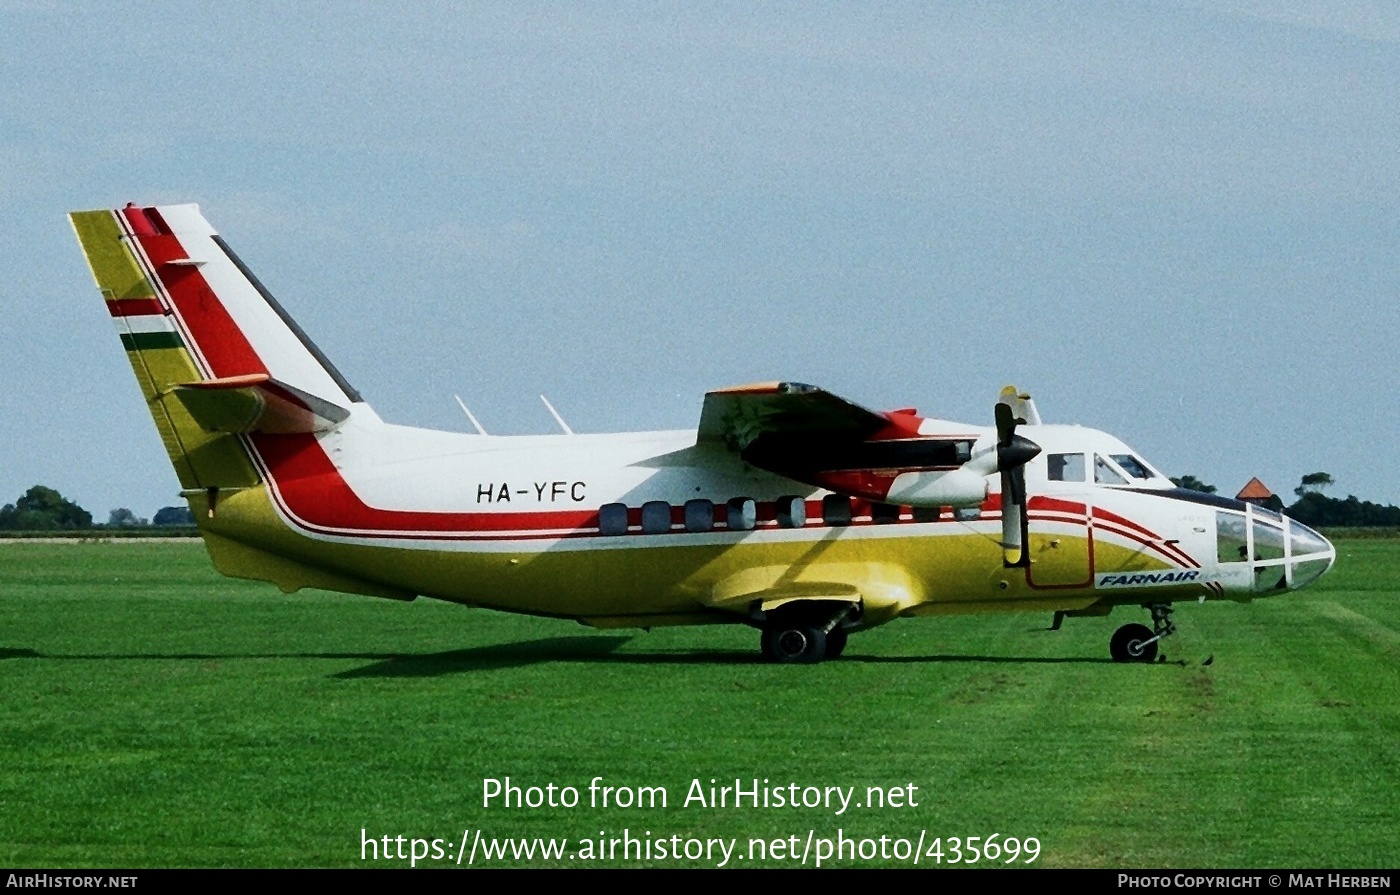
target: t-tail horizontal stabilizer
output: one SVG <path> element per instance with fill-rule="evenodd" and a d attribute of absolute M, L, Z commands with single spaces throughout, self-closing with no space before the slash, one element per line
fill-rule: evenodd
<path fill-rule="evenodd" d="M 350 415 L 347 409 L 276 380 L 267 374 L 253 374 L 185 383 L 175 387 L 174 394 L 202 428 L 210 432 L 288 434 L 324 432 L 333 429 Z"/>

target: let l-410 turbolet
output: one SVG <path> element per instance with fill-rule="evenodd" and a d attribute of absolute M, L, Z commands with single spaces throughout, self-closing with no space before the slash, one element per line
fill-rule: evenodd
<path fill-rule="evenodd" d="M 1331 567 L 1336 553 L 1326 539 L 1295 521 L 1241 502 L 1178 489 L 1123 442 L 1096 429 L 1042 424 L 1031 398 L 1008 386 L 995 405 L 994 427 L 923 418 L 911 410 L 872 411 L 812 386 L 782 381 L 708 392 L 695 430 L 616 434 L 501 437 L 410 428 L 383 422 L 192 205 L 128 208 L 74 213 L 70 217 L 213 562 L 225 575 L 269 581 L 288 592 L 307 587 L 408 600 L 421 595 L 480 607 L 573 619 L 601 628 L 740 622 L 760 629 L 763 655 L 777 662 L 814 662 L 841 655 L 850 634 L 902 617 L 999 611 L 1054 611 L 1057 617 L 1106 614 L 1117 605 L 1146 606 L 1155 625 L 1125 624 L 1110 642 L 1115 660 L 1152 660 L 1177 601 L 1247 600 L 1303 588 Z"/>

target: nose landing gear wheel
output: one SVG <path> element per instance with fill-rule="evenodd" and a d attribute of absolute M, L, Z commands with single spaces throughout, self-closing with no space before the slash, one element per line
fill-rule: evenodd
<path fill-rule="evenodd" d="M 828 636 L 820 627 L 785 625 L 765 629 L 762 633 L 761 643 L 764 657 L 773 662 L 791 664 L 811 664 L 819 662 L 828 654 Z"/>
<path fill-rule="evenodd" d="M 1153 662 L 1158 654 L 1158 643 L 1151 629 L 1142 624 L 1132 623 L 1120 627 L 1114 634 L 1110 642 L 1110 653 L 1115 662 Z"/>

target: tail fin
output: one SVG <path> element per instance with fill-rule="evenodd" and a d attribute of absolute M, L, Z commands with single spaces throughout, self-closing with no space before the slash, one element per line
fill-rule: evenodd
<path fill-rule="evenodd" d="M 139 208 L 129 204 L 125 209 L 75 212 L 69 216 L 181 483 L 184 489 L 241 488 L 258 484 L 261 479 L 242 441 L 233 433 L 315 431 L 334 426 L 348 415 L 347 407 L 363 400 L 209 225 L 194 205 Z"/>

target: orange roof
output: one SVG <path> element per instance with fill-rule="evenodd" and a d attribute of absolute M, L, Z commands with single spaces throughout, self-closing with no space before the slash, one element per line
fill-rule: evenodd
<path fill-rule="evenodd" d="M 1251 479 L 1237 495 L 1235 499 L 1244 500 L 1256 499 L 1254 500 L 1267 499 L 1273 496 L 1272 492 L 1256 477 Z"/>

